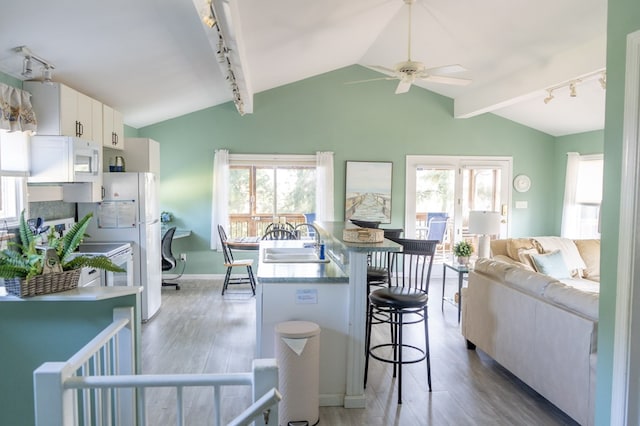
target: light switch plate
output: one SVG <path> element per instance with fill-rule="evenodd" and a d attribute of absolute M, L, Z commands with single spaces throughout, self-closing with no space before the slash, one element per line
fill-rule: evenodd
<path fill-rule="evenodd" d="M 516 201 L 515 204 L 515 208 L 518 209 L 524 209 L 528 208 L 528 202 L 526 201 Z"/>

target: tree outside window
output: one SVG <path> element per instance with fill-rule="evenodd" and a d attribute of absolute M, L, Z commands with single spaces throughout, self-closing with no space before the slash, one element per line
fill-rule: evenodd
<path fill-rule="evenodd" d="M 229 211 L 232 237 L 259 236 L 263 234 L 266 227 L 272 222 L 282 220 L 296 225 L 307 221 L 305 214 L 315 213 L 315 201 L 316 179 L 315 167 L 309 166 L 287 165 L 269 165 L 265 166 L 247 165 L 231 165 L 229 176 Z"/>

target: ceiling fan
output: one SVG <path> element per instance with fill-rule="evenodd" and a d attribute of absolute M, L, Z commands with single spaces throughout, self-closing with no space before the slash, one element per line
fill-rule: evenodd
<path fill-rule="evenodd" d="M 394 69 L 387 68 L 382 66 L 371 66 L 371 67 L 391 76 L 373 79 L 356 81 L 349 83 L 360 83 L 379 80 L 399 80 L 399 83 L 394 94 L 399 94 L 408 92 L 412 84 L 417 80 L 453 85 L 468 85 L 472 80 L 462 78 L 450 77 L 442 74 L 451 74 L 466 71 L 466 69 L 459 64 L 448 65 L 431 68 L 427 68 L 423 63 L 411 60 L 411 8 L 415 0 L 402 0 L 409 6 L 408 21 L 408 60 L 395 65 Z"/>

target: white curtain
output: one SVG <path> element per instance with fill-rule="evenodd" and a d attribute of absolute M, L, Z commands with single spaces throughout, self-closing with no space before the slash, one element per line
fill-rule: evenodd
<path fill-rule="evenodd" d="M 2 83 L 0 83 L 0 131 L 13 131 L 36 132 L 37 128 L 36 117 L 30 101 L 31 94 L 30 93 Z"/>
<path fill-rule="evenodd" d="M 325 221 L 334 221 L 334 215 L 334 152 L 316 152 L 316 220 L 320 222 Z"/>
<path fill-rule="evenodd" d="M 576 201 L 577 183 L 580 158 L 580 154 L 576 152 L 567 152 L 567 161 L 565 185 L 561 231 L 561 236 L 568 238 L 579 238 L 580 213 Z"/>
<path fill-rule="evenodd" d="M 213 183 L 211 228 L 210 249 L 221 251 L 222 248 L 218 232 L 218 225 L 222 225 L 228 234 L 229 232 L 229 222 L 228 203 L 229 195 L 228 191 L 229 175 L 229 151 L 220 149 L 215 151 L 213 170 Z"/>

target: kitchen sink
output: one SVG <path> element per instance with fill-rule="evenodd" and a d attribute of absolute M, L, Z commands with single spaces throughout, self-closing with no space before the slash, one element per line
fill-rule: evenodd
<path fill-rule="evenodd" d="M 327 263 L 331 261 L 328 258 L 320 259 L 316 250 L 315 247 L 280 247 L 276 248 L 264 248 L 262 263 Z"/>

